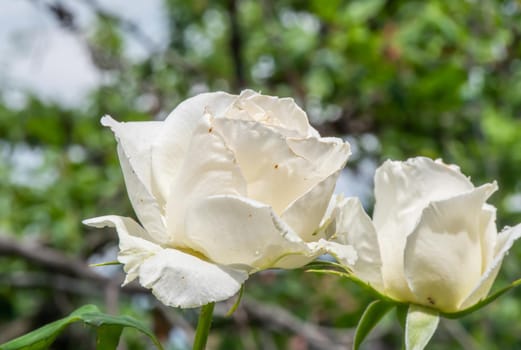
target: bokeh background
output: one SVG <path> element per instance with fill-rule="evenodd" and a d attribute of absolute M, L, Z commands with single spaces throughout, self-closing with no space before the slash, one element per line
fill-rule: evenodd
<path fill-rule="evenodd" d="M 354 152 L 336 190 L 360 197 L 370 213 L 373 205 L 372 180 L 375 168 L 386 158 L 402 160 L 419 154 L 457 164 L 477 185 L 497 179 L 500 189 L 490 201 L 498 207 L 498 227 L 521 223 L 521 2 L 512 0 L 422 1 L 384 0 L 323 1 L 225 0 L 153 0 L 138 2 L 119 0 L 0 0 L 0 343 L 65 315 L 85 303 L 96 303 L 106 312 L 132 315 L 147 323 L 170 349 L 189 349 L 197 312 L 163 307 L 135 285 L 119 288 L 123 277 L 120 267 L 88 268 L 86 263 L 115 260 L 117 237 L 113 230 L 93 230 L 81 225 L 81 219 L 109 213 L 134 216 L 126 195 L 111 132 L 102 128 L 98 120 L 106 112 L 121 121 L 162 119 L 182 100 L 200 92 L 222 90 L 237 93 L 246 87 L 271 95 L 292 96 L 307 112 L 312 123 L 323 135 L 343 137 L 351 143 Z M 345 349 L 352 339 L 353 329 L 371 298 L 349 281 L 297 271 L 270 271 L 255 275 L 247 282 L 244 300 L 233 317 L 222 317 L 233 302 L 218 304 L 209 349 Z M 430 345 L 429 349 L 512 349 L 521 348 L 521 290 L 514 290 L 483 310 L 458 321 L 443 320 Z M 388 315 L 364 345 L 365 349 L 399 349 L 402 331 L 393 315 Z M 95 349 L 93 332 L 81 325 L 71 327 L 55 342 L 54 349 Z M 508 255 L 495 288 L 521 277 L 521 244 Z M 151 344 L 134 331 L 125 330 L 120 349 L 151 349 Z"/>

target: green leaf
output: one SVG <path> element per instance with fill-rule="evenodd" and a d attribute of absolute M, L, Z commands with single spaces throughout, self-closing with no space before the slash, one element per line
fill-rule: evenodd
<path fill-rule="evenodd" d="M 0 346 L 0 349 L 4 350 L 25 349 L 35 350 L 40 349 L 46 349 L 54 340 L 59 333 L 69 324 L 80 320 L 80 314 L 90 312 L 95 312 L 98 310 L 96 306 L 92 305 L 86 305 L 75 311 L 68 316 L 62 319 L 46 325 L 36 330 L 6 343 Z"/>
<path fill-rule="evenodd" d="M 116 325 L 103 325 L 98 327 L 97 331 L 96 350 L 116 350 L 117 346 L 118 346 L 123 327 Z"/>
<path fill-rule="evenodd" d="M 383 300 L 377 300 L 368 305 L 361 318 L 356 329 L 353 344 L 353 350 L 357 350 L 360 346 L 363 341 L 370 332 L 377 324 L 382 318 L 386 314 L 395 306 L 395 304 L 382 301 Z"/>
<path fill-rule="evenodd" d="M 469 314 L 477 310 L 482 308 L 495 300 L 502 295 L 509 291 L 513 288 L 521 285 L 521 279 L 518 279 L 508 286 L 505 287 L 490 295 L 486 298 L 482 300 L 474 305 L 464 310 L 458 312 L 452 313 L 441 313 L 442 316 L 448 318 L 453 319 L 460 318 Z"/>
<path fill-rule="evenodd" d="M 361 0 L 357 1 L 352 1 L 348 6 L 347 10 L 348 18 L 354 23 L 362 23 L 366 21 L 377 14 L 382 8 L 385 4 L 385 0 Z"/>
<path fill-rule="evenodd" d="M 138 321 L 128 316 L 114 316 L 101 313 L 95 305 L 85 305 L 76 310 L 66 317 L 60 320 L 53 322 L 20 337 L 0 345 L 0 350 L 16 350 L 20 349 L 29 350 L 35 350 L 46 349 L 53 343 L 55 339 L 63 330 L 67 326 L 72 323 L 80 321 L 86 324 L 97 328 L 97 348 L 104 350 L 112 350 L 116 348 L 123 328 L 128 327 L 134 328 L 147 335 L 158 349 L 162 350 L 163 348 L 152 332 Z"/>
<path fill-rule="evenodd" d="M 439 315 L 437 311 L 417 305 L 410 305 L 408 311 L 406 320 L 405 343 L 406 350 L 420 350 L 424 349 L 437 328 L 439 321 Z"/>

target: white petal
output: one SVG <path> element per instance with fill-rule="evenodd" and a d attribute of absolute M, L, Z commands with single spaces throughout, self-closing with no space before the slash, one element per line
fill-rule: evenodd
<path fill-rule="evenodd" d="M 361 279 L 367 282 L 378 290 L 383 290 L 381 267 L 380 249 L 376 232 L 371 220 L 365 212 L 358 198 L 349 198 L 343 199 L 337 204 L 337 211 L 331 225 L 334 225 L 334 234 L 330 239 L 344 245 L 349 245 L 353 247 L 357 254 L 357 258 L 354 265 L 348 265 L 355 274 Z"/>
<path fill-rule="evenodd" d="M 282 213 L 281 218 L 288 225 L 306 242 L 315 241 L 323 237 L 319 234 L 318 230 L 334 190 L 336 182 L 340 172 L 334 173 L 321 182 L 316 185 L 302 196 L 289 205 L 287 209 Z"/>
<path fill-rule="evenodd" d="M 248 197 L 271 205 L 277 214 L 281 214 L 291 202 L 300 197 L 316 184 L 324 179 L 332 173 L 325 173 L 320 167 L 320 163 L 316 163 L 296 154 L 289 146 L 284 136 L 258 123 L 241 120 L 225 119 L 215 119 L 214 124 L 219 133 L 223 135 L 226 143 L 235 153 L 239 164 L 248 184 Z"/>
<path fill-rule="evenodd" d="M 104 116 L 101 120 L 102 125 L 109 127 L 114 133 L 118 142 L 118 155 L 123 173 L 128 194 L 137 217 L 158 243 L 164 241 L 165 235 L 165 230 L 163 220 L 163 214 L 160 206 L 157 201 L 153 196 L 151 190 L 151 148 L 152 142 L 160 132 L 162 123 L 160 122 L 117 122 L 109 116 Z"/>
<path fill-rule="evenodd" d="M 346 162 L 351 154 L 350 145 L 341 139 L 332 137 L 324 138 L 312 138 L 299 139 L 295 138 L 288 138 L 286 142 L 291 149 L 295 154 L 308 160 L 310 163 L 315 165 L 315 170 L 321 175 L 317 175 L 323 178 L 344 168 Z"/>
<path fill-rule="evenodd" d="M 167 224 L 173 243 L 177 246 L 186 246 L 187 239 L 184 225 L 187 208 L 202 198 L 214 195 L 246 195 L 246 184 L 233 152 L 227 148 L 221 136 L 214 130 L 207 115 L 200 119 L 196 128 L 193 133 L 190 144 L 186 151 L 186 158 L 179 167 L 176 178 L 172 181 L 172 186 L 167 204 Z"/>
<path fill-rule="evenodd" d="M 318 137 L 318 132 L 310 126 L 306 113 L 298 106 L 292 98 L 280 98 L 273 96 L 262 95 L 251 90 L 243 90 L 234 105 L 226 113 L 227 118 L 250 120 L 260 122 L 268 126 L 273 128 L 286 136 L 294 136 L 307 137 L 314 136 Z"/>
<path fill-rule="evenodd" d="M 387 161 L 375 172 L 375 207 L 373 217 L 373 222 L 378 234 L 381 252 L 383 280 L 387 287 L 399 293 L 404 298 L 412 297 L 403 275 L 403 254 L 407 237 L 412 231 L 418 222 L 423 210 L 430 202 L 449 198 L 462 193 L 468 192 L 474 188 L 471 182 L 455 168 L 423 157 L 416 157 L 405 162 Z"/>
<path fill-rule="evenodd" d="M 114 133 L 119 145 L 128 159 L 131 167 L 136 174 L 137 178 L 141 181 L 146 190 L 151 193 L 151 150 L 152 144 L 160 132 L 162 127 L 162 122 L 151 121 L 149 122 L 118 122 L 109 116 L 104 116 L 101 120 L 101 124 L 111 129 Z"/>
<path fill-rule="evenodd" d="M 137 176 L 131 165 L 127 156 L 124 152 L 120 145 L 118 145 L 118 154 L 127 189 L 128 195 L 138 219 L 156 243 L 165 243 L 168 239 L 166 228 L 164 222 L 164 214 L 156 199 L 151 194 Z"/>
<path fill-rule="evenodd" d="M 147 288 L 151 288 L 155 296 L 166 305 L 184 307 L 197 307 L 207 303 L 226 299 L 234 295 L 248 276 L 248 271 L 233 267 L 215 265 L 183 252 L 171 249 L 165 249 L 149 241 L 150 237 L 135 221 L 130 218 L 115 216 L 103 216 L 82 221 L 87 225 L 97 227 L 116 227 L 120 240 L 119 245 L 120 249 L 118 260 L 124 264 L 124 270 L 128 273 L 124 284 L 131 282 L 138 276 L 142 285 Z"/>
<path fill-rule="evenodd" d="M 115 227 L 119 237 L 119 245 L 120 251 L 118 255 L 118 261 L 124 264 L 124 269 L 127 274 L 124 284 L 128 283 L 135 279 L 138 275 L 141 264 L 147 259 L 163 249 L 160 246 L 152 242 L 151 238 L 143 228 L 131 218 L 111 215 L 88 219 L 83 221 L 83 223 L 90 226 L 99 228 L 106 227 Z"/>
<path fill-rule="evenodd" d="M 481 222 L 480 221 L 481 243 L 482 263 L 481 268 L 481 272 L 484 273 L 488 268 L 491 262 L 494 257 L 497 238 L 498 234 L 496 224 L 496 208 L 489 204 L 485 204 L 482 209 L 482 215 L 480 216 Z"/>
<path fill-rule="evenodd" d="M 204 114 L 209 113 L 216 117 L 220 116 L 237 97 L 223 92 L 215 92 L 213 93 L 204 93 L 188 99 L 177 106 L 169 115 L 164 122 L 161 132 L 155 140 L 153 147 L 152 164 L 153 182 L 156 196 L 166 202 L 168 198 L 171 185 L 187 153 L 193 133 Z"/>
<path fill-rule="evenodd" d="M 321 239 L 317 242 L 313 242 L 309 244 L 313 249 L 318 250 L 320 249 L 324 254 L 326 253 L 332 255 L 340 263 L 346 266 L 350 267 L 355 266 L 359 258 L 358 252 L 356 251 L 352 245 L 344 244 L 332 241 L 328 241 L 324 239 Z M 359 277 L 359 274 L 354 273 Z"/>
<path fill-rule="evenodd" d="M 192 255 L 173 249 L 163 249 L 143 263 L 139 271 L 140 283 L 145 287 L 151 289 L 154 295 L 163 303 L 168 306 L 187 308 L 198 307 L 209 303 L 227 299 L 237 293 L 244 281 L 248 278 L 248 274 L 245 270 L 227 266 L 221 266 L 204 261 Z"/>
<path fill-rule="evenodd" d="M 476 287 L 472 291 L 462 304 L 460 309 L 465 309 L 475 304 L 487 296 L 499 271 L 502 261 L 509 251 L 515 241 L 521 237 L 521 224 L 517 225 L 517 226 L 505 229 L 498 235 L 495 250 L 495 256 L 488 266 Z"/>
<path fill-rule="evenodd" d="M 415 157 L 404 162 L 396 161 L 387 161 L 377 169 L 375 176 L 375 207 L 373 217 L 374 224 L 378 232 L 382 229 L 386 229 L 388 224 L 398 221 L 404 222 L 400 225 L 400 234 L 405 235 L 411 232 L 425 207 L 431 202 L 446 199 L 472 190 L 474 187 L 468 178 L 452 167 L 424 157 Z"/>
<path fill-rule="evenodd" d="M 498 187 L 494 184 L 486 184 L 468 193 L 445 200 L 431 203 L 423 212 L 421 220 L 415 230 L 407 239 L 404 261 L 405 274 L 410 288 L 414 294 L 416 302 L 448 312 L 457 311 L 463 300 L 477 284 L 481 276 L 481 218 L 483 205 L 486 200 Z"/>
<path fill-rule="evenodd" d="M 307 248 L 305 253 L 287 254 L 274 265 L 272 267 L 276 268 L 291 269 L 301 267 L 307 264 L 322 255 L 328 254 L 334 257 L 338 262 L 348 266 L 354 266 L 358 258 L 358 255 L 356 251 L 351 245 L 341 244 L 337 242 L 330 241 L 323 239 L 319 239 L 318 241 L 307 243 Z"/>
<path fill-rule="evenodd" d="M 310 253 L 309 248 L 291 229 L 277 218 L 270 207 L 261 203 L 244 198 L 232 196 L 215 196 L 201 200 L 187 212 L 185 229 L 192 248 L 199 251 L 211 260 L 221 264 L 240 264 L 247 265 L 259 270 L 272 267 L 284 256 L 290 254 L 300 254 L 305 255 Z"/>

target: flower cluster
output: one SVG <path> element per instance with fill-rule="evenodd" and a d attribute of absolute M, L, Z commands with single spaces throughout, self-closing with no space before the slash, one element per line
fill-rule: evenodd
<path fill-rule="evenodd" d="M 118 233 L 120 250 L 118 258 L 127 274 L 125 284 L 136 279 L 167 306 L 195 307 L 226 299 L 236 294 L 250 274 L 269 268 L 300 268 L 325 253 L 332 254 L 351 277 L 368 285 L 389 304 L 410 306 L 407 318 L 408 347 L 422 348 L 436 329 L 438 315 L 455 315 L 484 302 L 498 273 L 502 260 L 521 233 L 521 226 L 507 228 L 498 234 L 495 222 L 497 210 L 485 201 L 498 189 L 495 182 L 475 187 L 458 167 L 422 157 L 402 161 L 386 161 L 375 173 L 375 207 L 372 219 L 367 215 L 358 199 L 334 195 L 336 181 L 350 154 L 349 143 L 337 138 L 324 138 L 309 124 L 306 114 L 292 99 L 267 96 L 247 90 L 237 96 L 221 92 L 201 94 L 182 102 L 164 121 L 120 123 L 107 116 L 102 118 L 102 124 L 111 128 L 118 142 L 118 154 L 128 193 L 139 223 L 130 218 L 111 215 L 85 220 L 86 225 L 115 227 Z M 415 323 L 431 325 L 422 337 L 414 328 Z"/>

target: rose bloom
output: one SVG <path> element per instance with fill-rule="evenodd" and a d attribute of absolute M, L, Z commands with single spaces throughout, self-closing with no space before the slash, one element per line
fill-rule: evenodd
<path fill-rule="evenodd" d="M 521 234 L 521 225 L 511 228 L 507 228 L 498 234 L 495 223 L 496 208 L 486 203 L 490 195 L 497 190 L 496 182 L 476 187 L 460 172 L 459 168 L 426 158 L 420 157 L 410 159 L 405 162 L 387 161 L 375 173 L 375 206 L 372 222 L 356 198 L 344 199 L 336 210 L 336 230 L 343 233 L 341 241 L 346 244 L 353 244 L 358 254 L 358 259 L 352 269 L 355 275 L 372 286 L 376 290 L 394 300 L 427 306 L 448 313 L 456 312 L 470 307 L 487 296 L 496 277 L 503 259 L 514 242 Z"/>
<path fill-rule="evenodd" d="M 140 224 L 130 218 L 110 215 L 84 220 L 85 224 L 97 227 L 109 226 L 117 228 L 120 250 L 118 258 L 127 274 L 125 284 L 139 277 L 139 282 L 167 306 L 194 307 L 229 298 L 236 293 L 251 273 L 268 268 L 297 268 L 335 247 L 333 253 L 352 263 L 356 260 L 356 252 L 349 246 L 331 243 L 327 240 L 334 232 L 326 228 L 329 221 L 326 213 L 338 177 L 350 154 L 349 144 L 337 138 L 322 138 L 309 124 L 306 114 L 289 98 L 266 97 L 247 89 L 238 96 L 221 92 L 200 94 L 183 102 L 163 121 L 119 123 L 107 116 L 102 118 L 102 124 L 111 128 L 118 142 L 118 153 L 129 197 Z"/>

